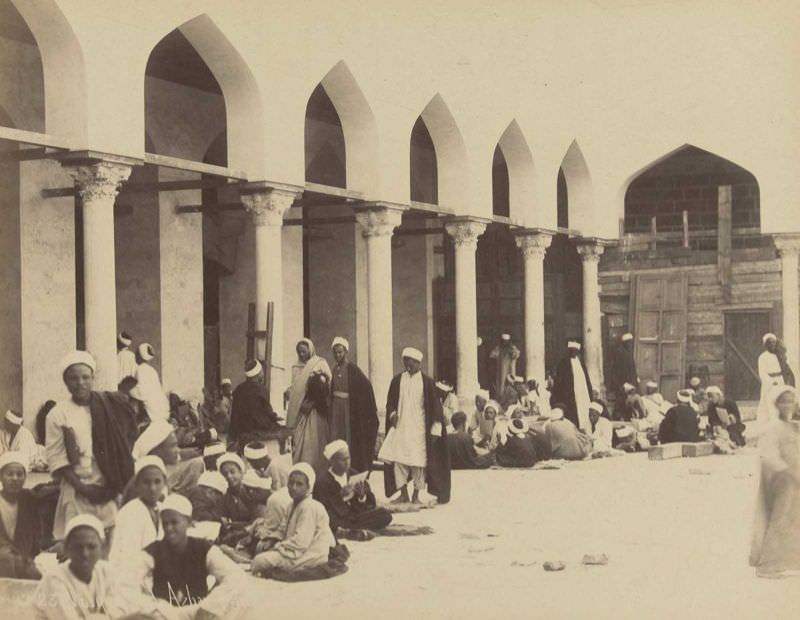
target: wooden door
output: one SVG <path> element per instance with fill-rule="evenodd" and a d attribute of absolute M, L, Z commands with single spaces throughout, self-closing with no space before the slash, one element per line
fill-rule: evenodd
<path fill-rule="evenodd" d="M 662 394 L 674 394 L 682 387 L 684 374 L 686 342 L 688 278 L 686 274 L 643 274 L 636 276 L 632 284 L 632 307 L 633 316 L 630 324 L 634 326 L 635 354 L 639 376 L 643 380 L 656 380 Z"/>
<path fill-rule="evenodd" d="M 762 350 L 762 335 L 771 331 L 771 315 L 769 311 L 731 311 L 724 314 L 725 332 L 724 360 L 725 366 L 725 393 L 736 400 L 758 400 L 760 392 L 760 382 L 757 369 L 758 357 Z"/>

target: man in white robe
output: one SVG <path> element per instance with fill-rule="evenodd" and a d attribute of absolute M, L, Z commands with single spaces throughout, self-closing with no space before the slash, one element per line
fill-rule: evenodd
<path fill-rule="evenodd" d="M 151 421 L 169 419 L 169 403 L 164 392 L 158 373 L 149 362 L 153 360 L 155 356 L 154 348 L 148 343 L 142 343 L 138 349 L 139 364 L 136 371 L 137 385 L 132 392 L 134 396 L 143 402 L 146 411 Z"/>
<path fill-rule="evenodd" d="M 34 436 L 28 429 L 23 426 L 23 418 L 11 410 L 7 410 L 0 424 L 0 456 L 6 452 L 20 452 L 24 454 L 28 461 L 26 465 L 29 468 L 38 469 L 44 460 L 41 456 L 40 452 L 44 448 L 37 445 Z"/>
<path fill-rule="evenodd" d="M 613 425 L 610 420 L 602 416 L 603 410 L 603 406 L 596 402 L 592 402 L 589 406 L 589 416 L 593 429 L 591 433 L 591 437 L 593 442 L 593 452 L 607 452 L 612 449 L 613 439 Z"/>
<path fill-rule="evenodd" d="M 137 373 L 137 365 L 135 353 L 131 350 L 132 338 L 128 333 L 123 331 L 117 336 L 117 347 L 118 351 L 117 355 L 118 383 L 127 377 L 136 377 Z"/>
<path fill-rule="evenodd" d="M 762 427 L 773 418 L 774 409 L 770 402 L 770 393 L 774 386 L 783 385 L 784 381 L 781 366 L 776 351 L 778 341 L 775 334 L 770 333 L 763 335 L 762 342 L 765 348 L 758 358 L 758 373 L 761 384 L 760 395 L 760 400 L 757 413 L 757 419 Z"/>

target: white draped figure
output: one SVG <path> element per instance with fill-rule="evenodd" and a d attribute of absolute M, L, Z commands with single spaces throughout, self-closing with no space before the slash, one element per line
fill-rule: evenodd
<path fill-rule="evenodd" d="M 780 363 L 778 357 L 774 351 L 777 343 L 777 338 L 774 334 L 768 333 L 762 339 L 765 349 L 758 358 L 758 373 L 761 384 L 760 393 L 760 400 L 757 413 L 757 421 L 763 425 L 773 419 L 775 411 L 770 400 L 770 394 L 775 385 L 783 385 L 784 381 Z"/>
<path fill-rule="evenodd" d="M 581 362 L 578 357 L 574 357 L 570 359 L 573 377 L 573 384 L 576 408 L 579 422 L 578 427 L 588 434 L 592 434 L 592 429 L 589 414 L 589 408 L 591 401 L 589 390 Z"/>
<path fill-rule="evenodd" d="M 137 349 L 142 362 L 137 366 L 136 376 L 138 383 L 132 394 L 143 402 L 148 415 L 151 421 L 169 419 L 169 405 L 157 371 L 148 362 L 154 358 L 154 352 L 151 345 L 144 343 Z"/>

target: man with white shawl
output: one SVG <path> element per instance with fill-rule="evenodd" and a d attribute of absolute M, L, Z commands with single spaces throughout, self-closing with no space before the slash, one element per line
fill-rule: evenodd
<path fill-rule="evenodd" d="M 164 392 L 158 373 L 150 363 L 155 357 L 154 347 L 147 343 L 142 343 L 138 348 L 138 364 L 136 373 L 137 385 L 132 391 L 133 395 L 143 402 L 147 414 L 151 421 L 158 419 L 169 420 L 169 403 Z"/>
<path fill-rule="evenodd" d="M 774 408 L 770 400 L 770 396 L 774 387 L 784 384 L 783 374 L 777 351 L 778 340 L 776 334 L 768 333 L 763 336 L 762 341 L 764 348 L 758 359 L 758 375 L 761 383 L 759 404 L 757 412 L 757 420 L 763 426 L 766 422 L 774 420 Z"/>
<path fill-rule="evenodd" d="M 592 385 L 586 368 L 580 356 L 581 344 L 571 340 L 568 344 L 568 356 L 561 360 L 556 369 L 551 399 L 551 407 L 561 406 L 566 418 L 587 434 L 591 434 L 592 430 L 588 412 L 591 401 Z"/>
<path fill-rule="evenodd" d="M 329 365 L 325 359 L 317 355 L 313 342 L 307 338 L 303 338 L 295 345 L 298 359 L 292 368 L 292 383 L 288 391 L 288 398 L 286 424 L 287 428 L 294 428 L 297 424 L 300 408 L 305 399 L 308 380 L 314 372 L 321 372 L 331 379 L 332 375 Z"/>

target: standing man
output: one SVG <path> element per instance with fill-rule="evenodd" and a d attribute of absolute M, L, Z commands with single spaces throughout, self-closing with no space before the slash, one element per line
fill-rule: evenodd
<path fill-rule="evenodd" d="M 401 493 L 396 503 L 408 503 L 407 485 L 410 480 L 414 481 L 413 503 L 420 503 L 419 494 L 427 482 L 429 493 L 436 496 L 441 505 L 450 500 L 450 467 L 446 432 L 441 403 L 437 396 L 434 381 L 420 371 L 423 352 L 407 346 L 402 352 L 403 364 L 406 370 L 392 379 L 387 398 L 386 438 L 381 450 L 381 459 L 394 464 L 384 472 L 385 493 L 389 498 L 400 488 Z"/>
<path fill-rule="evenodd" d="M 169 404 L 161 383 L 158 373 L 150 363 L 155 357 L 154 347 L 147 343 L 141 343 L 137 351 L 137 361 L 136 378 L 138 382 L 133 391 L 135 397 L 142 401 L 146 411 L 151 421 L 169 419 Z"/>
<path fill-rule="evenodd" d="M 592 431 L 588 413 L 591 401 L 592 387 L 588 372 L 580 356 L 581 344 L 575 341 L 568 341 L 568 356 L 561 360 L 556 369 L 551 398 L 551 406 L 555 407 L 559 403 L 563 406 L 565 417 L 581 430 L 590 435 Z"/>
<path fill-rule="evenodd" d="M 271 434 L 279 429 L 278 418 L 271 406 L 263 382 L 263 369 L 261 363 L 257 360 L 248 360 L 245 365 L 245 380 L 237 386 L 232 395 L 232 406 L 229 436 L 229 441 L 235 441 L 240 447 L 252 441 L 272 439 Z"/>
<path fill-rule="evenodd" d="M 630 332 L 623 334 L 619 343 L 613 352 L 611 360 L 609 378 L 607 385 L 611 393 L 616 394 L 616 402 L 624 405 L 626 397 L 624 390 L 624 386 L 627 382 L 637 388 L 639 384 L 639 380 L 634 353 L 634 343 L 633 336 Z"/>
<path fill-rule="evenodd" d="M 378 429 L 377 406 L 373 388 L 368 378 L 357 365 L 349 361 L 349 343 L 344 337 L 336 337 L 331 344 L 335 363 L 332 371 L 330 437 L 331 442 L 340 438 L 347 443 L 351 457 L 351 467 L 357 472 L 370 471 L 372 466 Z"/>
<path fill-rule="evenodd" d="M 763 336 L 762 341 L 764 348 L 758 359 L 758 372 L 761 384 L 760 395 L 760 400 L 757 413 L 757 419 L 762 425 L 771 420 L 772 412 L 772 406 L 770 402 L 770 393 L 774 386 L 784 384 L 783 372 L 777 353 L 778 340 L 776 334 L 768 333 Z"/>
<path fill-rule="evenodd" d="M 131 350 L 132 340 L 131 336 L 126 331 L 121 331 L 117 338 L 117 351 L 118 382 L 120 385 L 125 377 L 136 377 L 137 373 L 137 362 L 135 353 Z"/>
<path fill-rule="evenodd" d="M 496 399 L 501 394 L 505 386 L 508 375 L 516 375 L 516 366 L 517 360 L 520 356 L 520 351 L 512 341 L 510 334 L 505 333 L 501 335 L 499 344 L 491 351 L 490 358 L 495 360 L 496 368 L 495 382 L 494 386 Z"/>

